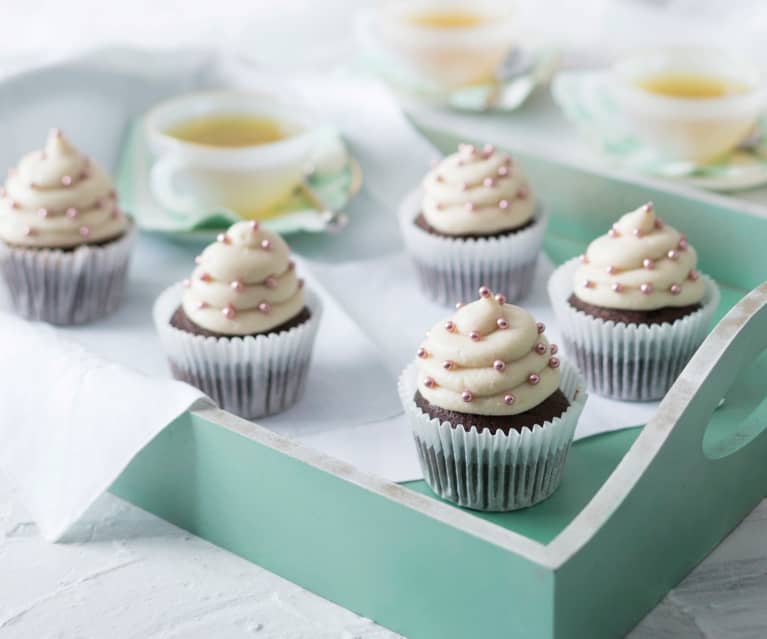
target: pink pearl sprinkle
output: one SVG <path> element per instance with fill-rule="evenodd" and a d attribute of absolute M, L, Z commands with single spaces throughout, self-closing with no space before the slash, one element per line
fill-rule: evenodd
<path fill-rule="evenodd" d="M 88 169 L 83 169 L 80 173 L 79 178 L 82 180 L 88 179 L 90 176 L 90 170 Z"/>
<path fill-rule="evenodd" d="M 588 256 L 587 258 L 586 254 L 581 254 L 578 259 L 579 259 L 580 263 L 584 264 L 588 264 L 589 263 Z"/>
<path fill-rule="evenodd" d="M 191 283 L 190 279 L 186 278 L 187 279 L 184 279 L 182 283 L 185 288 L 189 288 L 191 287 Z"/>
<path fill-rule="evenodd" d="M 238 280 L 235 280 L 230 283 L 230 287 L 236 292 L 239 293 L 243 291 L 244 289 L 244 285 L 242 281 Z"/>
<path fill-rule="evenodd" d="M 467 202 L 464 206 L 465 209 L 470 212 L 474 211 L 476 208 L 475 204 L 471 202 Z"/>
<path fill-rule="evenodd" d="M 111 199 L 115 200 L 117 197 L 117 193 L 115 189 L 111 189 L 108 194 Z"/>
<path fill-rule="evenodd" d="M 616 282 L 611 285 L 612 292 L 619 293 L 623 292 L 624 288 L 622 284 L 618 282 Z"/>
<path fill-rule="evenodd" d="M 78 217 L 78 211 L 75 207 L 71 207 L 66 210 L 66 211 L 65 215 L 70 219 L 74 219 Z"/>
<path fill-rule="evenodd" d="M 662 219 L 658 218 L 656 218 L 654 222 L 654 228 L 658 230 L 660 230 L 664 228 L 664 223 Z"/>
<path fill-rule="evenodd" d="M 469 185 L 467 182 L 463 182 L 461 185 L 461 191 L 466 191 L 469 189 Z"/>
<path fill-rule="evenodd" d="M 464 304 L 462 303 L 464 302 L 458 302 L 455 304 L 455 308 L 458 309 L 462 308 Z"/>
<path fill-rule="evenodd" d="M 449 332 L 454 332 L 455 330 L 455 323 L 449 320 L 444 323 L 444 328 Z"/>
<path fill-rule="evenodd" d="M 696 281 L 698 280 L 700 276 L 699 272 L 695 269 L 692 269 L 688 274 L 688 280 L 692 281 Z"/>
<path fill-rule="evenodd" d="M 655 261 L 649 258 L 645 258 L 642 263 L 643 267 L 648 270 L 653 270 L 655 267 Z"/>
<path fill-rule="evenodd" d="M 445 182 L 444 181 L 444 176 L 443 176 L 440 174 L 435 177 L 436 182 L 441 183 Z"/>
<path fill-rule="evenodd" d="M 111 214 L 110 214 L 112 219 L 117 219 L 120 215 L 120 210 L 116 208 L 112 210 Z"/>
<path fill-rule="evenodd" d="M 295 269 L 295 262 L 291 260 L 288 265 L 288 270 L 291 271 Z"/>
<path fill-rule="evenodd" d="M 36 230 L 30 226 L 26 226 L 24 230 L 24 235 L 28 237 L 36 235 Z"/>
<path fill-rule="evenodd" d="M 541 342 L 536 343 L 536 344 L 534 348 L 535 352 L 539 354 L 539 355 L 543 355 L 545 354 L 547 349 L 545 344 Z"/>
<path fill-rule="evenodd" d="M 643 232 L 642 229 L 638 228 L 634 228 L 632 231 L 632 235 L 639 238 L 643 236 Z"/>
<path fill-rule="evenodd" d="M 271 241 L 268 239 L 262 239 L 260 243 L 260 247 L 264 250 L 270 250 L 272 245 Z"/>
<path fill-rule="evenodd" d="M 679 256 L 677 251 L 673 249 L 672 249 L 668 251 L 667 256 L 669 259 L 673 260 L 677 260 Z"/>
<path fill-rule="evenodd" d="M 499 372 L 503 372 L 506 368 L 506 363 L 501 360 L 495 360 L 493 364 L 493 368 L 497 371 Z"/>
<path fill-rule="evenodd" d="M 424 359 L 428 357 L 428 353 L 425 348 L 421 347 L 417 350 L 417 357 Z"/>
<path fill-rule="evenodd" d="M 653 291 L 653 286 L 651 283 L 647 282 L 646 283 L 642 283 L 640 286 L 640 290 L 642 294 L 646 295 L 650 295 Z"/>
<path fill-rule="evenodd" d="M 498 207 L 503 210 L 505 210 L 509 208 L 509 201 L 506 199 L 500 199 L 498 203 Z"/>
<path fill-rule="evenodd" d="M 490 298 L 492 294 L 491 290 L 486 286 L 481 286 L 478 292 L 481 298 Z"/>
<path fill-rule="evenodd" d="M 469 332 L 469 338 L 473 341 L 480 341 L 481 339 L 481 335 L 478 331 L 474 330 Z"/>
<path fill-rule="evenodd" d="M 509 321 L 504 318 L 501 318 L 497 319 L 496 324 L 498 328 L 504 330 L 509 328 Z"/>
<path fill-rule="evenodd" d="M 305 284 L 305 283 L 304 279 L 300 278 L 298 280 L 298 288 L 299 290 L 304 288 Z"/>
<path fill-rule="evenodd" d="M 86 226 L 84 226 L 80 228 L 79 232 L 81 236 L 85 237 L 89 237 L 91 233 L 90 228 Z"/>
<path fill-rule="evenodd" d="M 50 131 L 50 135 L 57 138 L 61 138 L 63 134 L 59 128 L 52 128 Z"/>
<path fill-rule="evenodd" d="M 616 228 L 613 228 L 609 229 L 608 234 L 609 237 L 614 239 L 615 238 L 620 237 L 620 233 Z"/>
<path fill-rule="evenodd" d="M 442 364 L 443 369 L 448 370 L 452 370 L 455 366 L 455 362 L 451 360 L 444 360 Z"/>
<path fill-rule="evenodd" d="M 545 330 L 545 324 L 541 322 L 537 322 L 536 325 L 538 334 L 542 334 Z"/>
<path fill-rule="evenodd" d="M 555 355 L 558 351 L 558 347 L 556 344 L 552 343 L 550 346 L 550 351 L 551 355 Z"/>
<path fill-rule="evenodd" d="M 682 236 L 679 241 L 678 245 L 678 249 L 682 251 L 683 251 L 687 250 L 689 246 L 688 241 L 684 236 Z"/>
<path fill-rule="evenodd" d="M 199 275 L 199 276 L 200 281 L 207 282 L 211 282 L 212 278 L 210 274 L 205 272 L 204 272 Z"/>
<path fill-rule="evenodd" d="M 423 383 L 425 387 L 430 388 L 435 388 L 437 385 L 435 380 L 431 377 L 428 376 L 424 378 Z"/>
<path fill-rule="evenodd" d="M 495 152 L 495 148 L 494 145 L 490 144 L 485 144 L 483 148 L 483 152 L 487 155 L 491 155 Z"/>
<path fill-rule="evenodd" d="M 464 390 L 461 396 L 463 401 L 467 403 L 469 403 L 473 401 L 474 397 L 472 392 L 468 390 Z"/>
<path fill-rule="evenodd" d="M 444 210 L 445 206 L 444 203 L 439 202 L 435 204 L 435 208 L 438 210 Z"/>
<path fill-rule="evenodd" d="M 507 166 L 503 165 L 497 169 L 497 175 L 501 177 L 504 177 L 508 175 L 509 171 Z"/>
<path fill-rule="evenodd" d="M 595 283 L 593 281 L 589 280 L 585 280 L 583 283 L 583 287 L 587 289 L 590 289 L 595 287 Z"/>
<path fill-rule="evenodd" d="M 649 201 L 651 202 L 647 202 L 644 206 L 646 212 L 650 212 L 653 210 L 654 206 L 653 202 Z"/>
<path fill-rule="evenodd" d="M 71 176 L 66 175 L 61 178 L 61 182 L 63 186 L 67 187 L 71 185 L 73 181 Z"/>
<path fill-rule="evenodd" d="M 256 220 L 252 220 L 249 222 L 250 230 L 254 232 L 259 230 L 260 226 L 259 222 Z"/>
<path fill-rule="evenodd" d="M 502 294 L 499 293 L 495 295 L 495 299 L 498 304 L 502 306 L 506 304 L 506 297 Z"/>
<path fill-rule="evenodd" d="M 515 398 L 513 394 L 509 393 L 505 394 L 503 399 L 504 403 L 508 405 L 512 405 L 515 401 Z"/>
<path fill-rule="evenodd" d="M 21 208 L 20 202 L 13 200 L 10 205 L 12 209 L 17 210 L 20 208 Z"/>
<path fill-rule="evenodd" d="M 560 362 L 559 358 L 555 357 L 551 357 L 548 364 L 550 368 L 555 369 L 559 367 L 560 366 Z"/>
<path fill-rule="evenodd" d="M 259 303 L 257 307 L 260 312 L 265 314 L 269 314 L 271 312 L 272 308 L 271 304 L 265 301 L 263 301 Z"/>
<path fill-rule="evenodd" d="M 613 265 L 609 265 L 608 267 L 607 265 L 606 272 L 611 275 L 612 275 L 618 272 L 618 268 L 617 267 Z"/>
<path fill-rule="evenodd" d="M 682 291 L 682 286 L 676 283 L 673 283 L 669 288 L 669 290 L 670 294 L 675 295 L 679 295 Z"/>
<path fill-rule="evenodd" d="M 222 313 L 226 319 L 233 320 L 236 316 L 236 310 L 231 304 L 226 306 L 226 307 L 222 309 Z"/>
<path fill-rule="evenodd" d="M 216 238 L 219 243 L 228 244 L 229 244 L 231 240 L 230 239 L 225 233 L 219 233 Z"/>
<path fill-rule="evenodd" d="M 198 265 L 202 263 L 202 257 L 203 256 L 199 255 L 194 258 L 194 263 Z"/>
<path fill-rule="evenodd" d="M 49 214 L 49 211 L 45 208 L 42 208 L 38 209 L 38 215 L 43 218 L 47 218 Z"/>
<path fill-rule="evenodd" d="M 535 373 L 532 373 L 528 375 L 527 381 L 532 385 L 537 385 L 541 380 L 541 378 L 539 374 Z"/>
<path fill-rule="evenodd" d="M 527 198 L 529 194 L 528 190 L 524 187 L 520 187 L 516 193 L 516 197 L 521 200 L 523 200 Z"/>
<path fill-rule="evenodd" d="M 196 306 L 197 309 L 199 310 L 203 310 L 205 309 L 209 306 L 207 302 L 203 301 L 199 301 Z"/>
<path fill-rule="evenodd" d="M 483 180 L 483 185 L 488 188 L 496 186 L 496 182 L 494 178 L 490 177 L 488 177 Z"/>
<path fill-rule="evenodd" d="M 269 275 L 264 281 L 264 285 L 268 288 L 271 289 L 275 289 L 277 286 L 277 279 L 273 276 Z"/>

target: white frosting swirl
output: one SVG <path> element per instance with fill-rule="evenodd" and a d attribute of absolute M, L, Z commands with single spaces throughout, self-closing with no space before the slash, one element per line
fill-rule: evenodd
<path fill-rule="evenodd" d="M 220 234 L 216 242 L 208 246 L 196 260 L 197 266 L 188 281 L 182 301 L 183 310 L 195 324 L 213 332 L 229 335 L 245 335 L 266 332 L 298 315 L 304 306 L 303 281 L 297 278 L 288 246 L 280 236 L 260 227 L 258 223 L 244 221 L 232 225 L 226 233 Z"/>
<path fill-rule="evenodd" d="M 461 144 L 458 152 L 443 159 L 426 177 L 423 183 L 424 193 L 422 212 L 427 222 L 436 230 L 447 235 L 492 234 L 521 227 L 532 219 L 535 209 L 535 200 L 527 180 L 516 163 L 507 154 L 499 153 L 490 144 L 480 150 L 471 145 Z"/>
<path fill-rule="evenodd" d="M 493 296 L 486 287 L 481 287 L 479 300 L 459 308 L 450 320 L 434 325 L 417 353 L 418 390 L 431 404 L 450 410 L 479 415 L 511 415 L 524 412 L 540 404 L 558 389 L 560 380 L 559 361 L 555 355 L 558 347 L 550 344 L 543 334 L 543 324 L 537 323 L 528 311 L 506 303 L 502 295 Z"/>
<path fill-rule="evenodd" d="M 22 158 L 17 168 L 11 170 L 0 198 L 0 239 L 9 244 L 32 248 L 69 248 L 86 244 L 103 242 L 117 237 L 124 233 L 129 223 L 118 207 L 111 179 L 99 166 L 78 152 L 58 130 L 54 129 L 50 133 L 44 150 L 29 153 Z"/>
<path fill-rule="evenodd" d="M 700 302 L 704 294 L 704 284 L 696 269 L 697 255 L 684 236 L 658 218 L 652 204 L 648 203 L 620 218 L 607 234 L 596 239 L 590 244 L 575 273 L 575 295 L 585 302 L 607 308 L 645 311 L 669 307 L 687 306 Z"/>

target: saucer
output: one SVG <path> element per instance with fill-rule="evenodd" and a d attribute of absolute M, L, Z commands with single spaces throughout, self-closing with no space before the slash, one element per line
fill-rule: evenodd
<path fill-rule="evenodd" d="M 647 174 L 683 182 L 704 189 L 723 192 L 733 192 L 748 189 L 767 184 L 767 120 L 761 118 L 757 125 L 757 129 L 749 139 L 720 160 L 706 164 L 682 161 L 671 161 L 661 157 L 652 149 L 641 143 L 631 132 L 611 94 L 609 71 L 570 71 L 557 73 L 552 84 L 552 96 L 565 115 L 602 154 L 622 165 Z"/>
<path fill-rule="evenodd" d="M 316 153 L 314 168 L 295 189 L 289 198 L 274 208 L 262 223 L 266 228 L 283 235 L 299 232 L 323 232 L 337 230 L 346 224 L 346 216 L 342 211 L 361 187 L 363 179 L 361 168 L 356 160 L 350 156 L 339 134 L 334 132 L 324 137 Z M 151 192 L 148 178 L 152 160 L 143 132 L 143 118 L 131 125 L 122 149 L 116 173 L 115 180 L 124 208 L 131 212 L 140 229 L 147 232 L 207 241 L 242 218 L 234 212 L 224 208 L 198 211 L 194 215 L 171 210 L 161 205 Z"/>

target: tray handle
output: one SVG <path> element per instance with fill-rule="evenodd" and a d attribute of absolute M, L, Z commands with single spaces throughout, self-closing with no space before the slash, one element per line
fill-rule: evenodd
<path fill-rule="evenodd" d="M 661 516 L 663 525 L 682 531 L 695 521 L 699 527 L 689 529 L 689 534 L 706 546 L 704 554 L 746 515 L 767 493 L 767 391 L 767 281 L 749 293 L 734 306 L 707 337 L 661 403 L 656 413 L 594 498 L 548 547 L 551 563 L 561 565 L 587 544 L 614 533 L 639 528 Z"/>

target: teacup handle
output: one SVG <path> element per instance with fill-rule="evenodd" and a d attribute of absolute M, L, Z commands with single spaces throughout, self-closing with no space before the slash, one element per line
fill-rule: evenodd
<path fill-rule="evenodd" d="M 173 185 L 177 175 L 188 168 L 187 163 L 177 157 L 169 155 L 161 158 L 155 163 L 150 172 L 150 184 L 152 192 L 161 205 L 176 212 L 189 213 L 194 212 L 199 206 L 199 202 L 189 195 L 180 194 Z"/>

